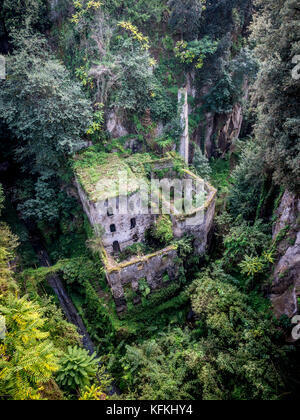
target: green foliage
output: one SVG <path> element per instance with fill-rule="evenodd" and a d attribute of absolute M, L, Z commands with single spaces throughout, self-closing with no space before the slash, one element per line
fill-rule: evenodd
<path fill-rule="evenodd" d="M 45 322 L 43 330 L 49 334 L 49 339 L 53 342 L 54 346 L 63 352 L 67 351 L 68 346 L 72 346 L 81 345 L 81 337 L 78 332 L 76 326 L 66 321 L 65 316 L 62 311 L 57 305 L 53 303 L 52 299 L 46 297 L 40 299 L 40 304 Z"/>
<path fill-rule="evenodd" d="M 109 349 L 113 348 L 115 340 L 115 331 L 108 308 L 108 303 L 102 299 L 90 282 L 86 281 L 82 289 L 82 291 L 84 298 L 84 304 L 82 313 L 87 324 L 88 331 L 93 341 L 98 344 L 100 351 L 103 352 L 103 349 Z"/>
<path fill-rule="evenodd" d="M 37 221 L 47 221 L 48 223 L 52 223 L 56 221 L 60 218 L 62 211 L 69 211 L 73 204 L 73 199 L 69 197 L 63 192 L 58 192 L 57 183 L 57 179 L 53 177 L 41 176 L 37 180 L 34 186 L 34 190 L 32 194 L 34 198 L 30 198 L 18 206 L 18 210 L 21 212 L 23 219 L 34 219 Z"/>
<path fill-rule="evenodd" d="M 4 195 L 3 188 L 2 184 L 0 184 L 0 216 L 4 207 L 4 203 L 5 199 Z"/>
<path fill-rule="evenodd" d="M 207 111 L 219 113 L 229 113 L 232 111 L 232 107 L 234 103 L 234 95 L 236 91 L 234 84 L 230 75 L 228 74 L 224 74 L 224 77 L 214 86 L 210 92 L 205 98 L 205 110 Z"/>
<path fill-rule="evenodd" d="M 118 261 L 123 261 L 129 259 L 134 256 L 142 256 L 147 254 L 151 252 L 151 250 L 146 244 L 142 243 L 136 243 L 132 245 L 125 248 L 118 256 Z"/>
<path fill-rule="evenodd" d="M 153 69 L 151 65 L 151 58 L 148 51 L 142 50 L 139 48 L 133 47 L 132 41 L 128 40 L 122 44 L 123 55 L 120 57 L 121 75 L 120 73 L 119 84 L 120 88 L 115 92 L 113 102 L 115 107 L 122 109 L 136 112 L 140 115 L 146 111 L 155 95 L 155 79 L 153 73 Z"/>
<path fill-rule="evenodd" d="M 94 13 L 94 11 L 100 9 L 101 5 L 101 3 L 93 0 L 88 2 L 86 1 L 81 1 L 73 0 L 73 4 L 76 12 L 72 17 L 72 22 L 78 25 L 84 26 L 86 23 L 86 21 L 93 21 Z"/>
<path fill-rule="evenodd" d="M 246 76 L 248 80 L 253 80 L 257 72 L 257 63 L 252 52 L 248 49 L 243 49 L 236 58 L 230 61 L 222 68 L 218 79 L 213 85 L 208 94 L 204 98 L 204 102 L 203 109 L 208 112 L 220 113 L 219 114 L 232 112 L 234 104 L 241 102 L 245 93 L 244 86 Z M 218 48 L 222 48 L 222 43 L 220 43 Z M 204 74 L 206 70 L 204 67 Z"/>
<path fill-rule="evenodd" d="M 190 399 L 189 388 L 189 384 L 187 381 L 188 370 L 185 363 L 183 363 L 183 355 L 189 344 L 189 336 L 187 332 L 180 329 L 176 329 L 168 334 L 164 334 L 157 340 L 150 340 L 137 346 L 126 346 L 126 356 L 122 360 L 122 365 L 124 370 L 123 383 L 127 383 L 132 391 L 127 394 L 129 399 L 147 399 L 151 400 L 168 399 Z"/>
<path fill-rule="evenodd" d="M 244 260 L 240 263 L 241 273 L 252 277 L 263 272 L 267 265 L 274 262 L 273 254 L 271 253 L 268 254 L 264 253 L 262 257 L 251 257 L 247 255 L 245 256 Z"/>
<path fill-rule="evenodd" d="M 279 359 L 285 354 L 276 344 L 278 332 L 267 315 L 257 314 L 248 307 L 246 297 L 233 286 L 228 283 L 225 273 L 216 268 L 201 273 L 189 289 L 192 294 L 192 305 L 198 321 L 194 332 L 187 329 L 170 328 L 155 339 L 151 339 L 126 347 L 126 354 L 121 360 L 123 371 L 121 386 L 126 386 L 126 398 L 131 399 L 215 399 L 276 399 L 277 391 L 283 386 L 276 367 Z"/>
<path fill-rule="evenodd" d="M 45 0 L 29 0 L 25 2 L 21 0 L 3 0 L 0 7 L 1 27 L 3 24 L 3 31 L 10 35 L 14 30 L 27 29 L 31 28 L 41 30 L 45 30 L 49 24 L 49 18 L 48 14 L 49 8 L 49 3 Z"/>
<path fill-rule="evenodd" d="M 20 298 L 14 295 L 10 294 L 5 297 L 0 297 L 0 314 L 5 316 L 7 330 L 7 334 L 1 347 L 0 368 L 0 390 L 2 395 L 6 395 L 13 399 L 39 399 L 42 384 L 48 382 L 54 372 L 58 370 L 58 352 L 48 338 L 50 333 L 42 331 L 46 321 L 43 315 L 41 308 L 35 303 L 28 301 L 26 297 Z"/>
<path fill-rule="evenodd" d="M 122 319 L 123 325 L 133 327 L 136 332 L 136 334 L 141 336 L 147 333 L 152 335 L 153 331 L 159 330 L 164 326 L 168 325 L 170 322 L 183 324 L 184 319 L 175 317 L 180 308 L 184 307 L 188 301 L 188 297 L 185 291 L 179 293 L 181 286 L 181 282 L 171 282 L 159 290 L 152 291 L 149 294 L 149 284 L 143 279 L 141 279 L 139 294 L 142 296 L 141 303 L 135 306 L 132 303 L 132 299 L 138 295 L 130 288 L 126 292 L 126 298 L 130 299 L 128 308 L 123 320 Z"/>
<path fill-rule="evenodd" d="M 16 288 L 16 285 L 14 279 L 11 261 L 15 258 L 15 252 L 18 245 L 18 239 L 11 231 L 6 224 L 0 222 L 0 292 L 3 293 L 9 290 L 13 292 Z M 0 200 L 2 195 L 0 194 Z"/>
<path fill-rule="evenodd" d="M 98 386 L 94 384 L 91 386 L 86 386 L 82 391 L 81 395 L 79 399 L 81 401 L 93 401 L 104 400 L 108 399 L 106 393 L 109 388 L 111 384 L 111 379 L 107 374 L 104 366 L 100 366 L 102 367 L 98 370 L 97 376 L 100 380 L 101 384 L 102 385 Z"/>
<path fill-rule="evenodd" d="M 211 179 L 214 186 L 218 191 L 220 195 L 225 193 L 227 194 L 229 190 L 231 181 L 231 175 L 229 155 L 224 158 L 216 159 L 212 158 L 209 163 L 212 169 Z"/>
<path fill-rule="evenodd" d="M 12 232 L 18 239 L 19 246 L 18 247 L 18 263 L 19 269 L 24 269 L 38 266 L 38 259 L 30 242 L 30 238 L 28 232 L 23 224 L 20 220 L 15 210 L 12 206 L 10 201 L 6 200 L 5 204 L 5 208 L 2 216 L 3 218 L 10 228 Z"/>
<path fill-rule="evenodd" d="M 98 367 L 98 361 L 95 357 L 95 355 L 89 355 L 87 351 L 78 347 L 71 347 L 69 346 L 67 351 L 60 360 L 60 369 L 57 375 L 57 381 L 65 388 L 74 391 L 78 389 L 82 389 L 87 386 L 91 385 L 91 381 L 95 379 L 97 373 Z"/>
<path fill-rule="evenodd" d="M 149 107 L 151 112 L 151 116 L 154 121 L 162 121 L 169 124 L 174 124 L 174 120 L 177 116 L 177 95 L 175 95 L 167 89 L 165 87 L 160 81 L 156 79 L 153 88 L 153 92 L 151 95 L 151 99 L 149 102 Z M 169 129 L 169 137 L 176 138 L 170 131 L 169 127 L 165 127 L 165 133 Z"/>
<path fill-rule="evenodd" d="M 173 237 L 173 227 L 172 222 L 169 215 L 163 215 L 159 217 L 159 218 L 156 222 L 152 230 L 152 233 L 153 237 L 163 244 L 166 245 L 170 243 L 172 241 Z"/>
<path fill-rule="evenodd" d="M 103 274 L 103 268 L 99 261 L 93 262 L 95 261 L 89 260 L 86 256 L 82 257 L 74 258 L 60 262 L 61 270 L 63 277 L 66 282 L 71 285 L 75 283 L 83 287 L 86 281 L 96 279 Z"/>
<path fill-rule="evenodd" d="M 256 81 L 254 101 L 258 102 L 258 121 L 255 131 L 256 139 L 262 148 L 264 165 L 272 174 L 275 183 L 293 191 L 299 192 L 299 138 L 300 132 L 299 103 L 300 79 L 294 77 L 292 72 L 295 65 L 292 61 L 294 56 L 299 55 L 299 34 L 298 25 L 300 14 L 296 2 L 292 1 L 285 2 L 268 0 L 264 1 L 258 0 L 260 11 L 252 26 L 252 40 L 256 46 L 255 53 L 260 63 L 260 72 Z M 268 25 L 272 27 L 272 31 L 267 30 Z"/>
<path fill-rule="evenodd" d="M 163 12 L 166 8 L 166 2 L 163 0 L 152 0 L 151 3 L 146 0 L 137 0 L 135 3 L 130 0 L 104 0 L 103 5 L 104 9 L 111 13 L 118 20 L 122 19 L 127 20 L 135 24 L 144 26 L 148 23 L 152 24 L 160 22 L 163 16 Z"/>
<path fill-rule="evenodd" d="M 239 214 L 246 220 L 254 220 L 259 203 L 260 194 L 264 183 L 263 175 L 264 169 L 262 151 L 258 145 L 251 141 L 249 141 L 243 148 L 239 164 L 232 173 L 232 181 L 233 185 L 230 191 L 228 201 L 229 199 L 229 205 L 230 211 L 236 218 Z"/>
<path fill-rule="evenodd" d="M 147 297 L 150 294 L 151 290 L 148 284 L 146 278 L 139 280 L 139 290 L 141 293 L 143 297 Z"/>
<path fill-rule="evenodd" d="M 216 269 L 204 272 L 193 285 L 195 291 L 192 297 L 192 305 L 201 326 L 199 333 L 207 338 L 199 339 L 203 346 L 202 360 L 205 361 L 200 376 L 204 380 L 203 389 L 205 399 L 217 398 L 240 399 L 256 398 L 261 399 L 271 399 L 276 398 L 278 387 L 282 385 L 276 366 L 276 360 L 284 355 L 284 350 L 279 350 L 277 343 L 277 334 L 276 327 L 269 318 L 267 313 L 263 314 L 257 314 L 249 308 L 245 296 L 239 292 L 237 288 L 226 283 L 226 278 L 225 274 Z M 214 376 L 210 380 L 206 374 L 208 371 Z"/>
<path fill-rule="evenodd" d="M 194 248 L 193 247 L 193 239 L 192 237 L 184 236 L 184 237 L 174 242 L 176 243 L 178 256 L 183 260 L 184 260 L 193 253 Z"/>
<path fill-rule="evenodd" d="M 1 100 L 0 115 L 7 124 L 12 133 L 18 140 L 15 147 L 17 157 L 29 171 L 47 174 L 49 177 L 49 171 L 57 170 L 65 161 L 66 156 L 71 154 L 84 145 L 82 138 L 91 122 L 91 107 L 81 91 L 79 84 L 71 80 L 67 70 L 48 52 L 45 39 L 34 36 L 30 36 L 24 32 L 15 37 L 15 44 L 16 48 L 13 55 L 7 59 L 7 79 L 2 85 L 0 96 Z"/>
<path fill-rule="evenodd" d="M 201 21 L 200 34 L 206 34 L 220 38 L 226 36 L 228 32 L 235 31 L 239 32 L 243 29 L 245 24 L 247 24 L 250 17 L 249 9 L 252 5 L 249 0 L 228 0 L 224 1 L 206 0 L 205 5 L 205 9 L 203 12 L 203 18 Z"/>
<path fill-rule="evenodd" d="M 299 53 L 298 10 L 294 1 L 258 0 L 259 12 L 254 19 L 252 41 L 256 59 L 247 47 L 247 28 L 252 12 L 252 0 L 151 0 L 76 1 L 72 7 L 64 0 L 53 5 L 49 23 L 49 2 L 42 0 L 3 0 L 0 6 L 0 26 L 1 48 L 9 38 L 12 52 L 7 58 L 8 78 L 1 83 L 0 100 L 1 138 L 3 161 L 15 156 L 22 164 L 22 176 L 13 187 L 13 196 L 22 217 L 37 224 L 51 258 L 56 264 L 52 267 L 33 268 L 38 262 L 29 251 L 26 258 L 16 259 L 17 240 L 5 224 L 0 224 L 0 313 L 7 317 L 7 337 L 0 344 L 0 394 L 10 399 L 30 399 L 47 398 L 47 388 L 58 389 L 52 377 L 58 368 L 60 355 L 61 368 L 57 376 L 68 397 L 78 394 L 81 400 L 105 400 L 106 375 L 104 366 L 99 372 L 98 361 L 78 347 L 80 339 L 74 326 L 68 324 L 52 301 L 44 296 L 47 276 L 56 272 L 60 275 L 99 352 L 106 355 L 126 399 L 277 399 L 289 386 L 282 384 L 283 368 L 290 384 L 289 369 L 285 366 L 286 354 L 279 328 L 290 328 L 288 321 L 275 324 L 269 311 L 269 303 L 258 291 L 270 275 L 270 266 L 274 264 L 278 245 L 287 235 L 289 226 L 282 230 L 275 241 L 271 242 L 271 228 L 259 220 L 269 221 L 277 191 L 272 181 L 298 193 L 299 179 L 299 82 L 291 77 L 292 58 Z M 254 141 L 236 142 L 237 150 L 243 148 L 237 168 L 231 173 L 235 155 L 209 162 L 197 146 L 193 164 L 197 173 L 218 188 L 218 209 L 228 208 L 217 219 L 218 234 L 213 244 L 218 261 L 199 271 L 210 259 L 193 256 L 193 238 L 185 237 L 174 242 L 171 219 L 167 216 L 159 217 L 147 244 L 136 244 L 122 252 L 121 260 L 172 244 L 177 245 L 179 281 L 171 281 L 167 271 L 161 276 L 165 287 L 151 292 L 146 278 L 139 280 L 137 292 L 129 285 L 125 290 L 128 306 L 127 314 L 119 320 L 98 255 L 102 235 L 93 238 L 88 222 L 84 222 L 69 185 L 73 173 L 67 159 L 91 140 L 96 145 L 75 157 L 73 168 L 84 176 L 84 185 L 93 193 L 93 183 L 103 180 L 113 176 L 123 163 L 123 156 L 131 154 L 124 146 L 129 137 L 111 140 L 104 130 L 106 122 L 115 114 L 128 131 L 136 134 L 145 148 L 156 127 L 164 130 L 155 145 L 163 154 L 179 142 L 181 131 L 177 100 L 178 87 L 186 81 L 186 69 L 191 75 L 198 95 L 191 101 L 190 133 L 205 125 L 205 113 L 214 113 L 221 122 L 237 103 L 243 104 L 246 80 L 251 83 L 257 72 L 257 58 L 261 68 L 254 89 L 253 104 L 259 114 Z M 133 154 L 127 167 L 144 176 L 152 168 L 141 169 L 141 164 L 152 156 Z M 15 278 L 37 303 L 18 296 Z M 22 244 L 29 242 L 29 236 L 10 218 Z M 184 162 L 173 155 L 175 171 L 182 175 Z M 40 30 L 47 34 L 53 53 L 49 50 L 46 40 L 34 33 Z M 98 371 L 102 386 L 92 384 Z M 141 305 L 133 306 L 134 297 L 141 297 Z M 86 248 L 86 228 L 88 232 L 90 252 Z M 3 195 L 0 187 L 0 211 L 3 205 Z M 163 171 L 157 171 L 159 179 L 167 174 Z M 182 291 L 182 287 L 188 280 L 190 285 Z M 192 304 L 193 314 L 186 318 Z M 71 73 L 62 64 L 63 59 Z"/>
<path fill-rule="evenodd" d="M 160 137 L 162 138 L 155 139 L 155 142 L 159 147 L 162 151 L 162 153 L 163 155 L 166 151 L 170 151 L 174 143 L 172 138 L 168 137 Z"/>
<path fill-rule="evenodd" d="M 208 160 L 204 154 L 202 152 L 199 146 L 195 144 L 195 149 L 193 161 L 193 165 L 195 169 L 197 174 L 202 178 L 206 180 L 209 180 L 212 173 L 212 169 L 211 168 Z"/>

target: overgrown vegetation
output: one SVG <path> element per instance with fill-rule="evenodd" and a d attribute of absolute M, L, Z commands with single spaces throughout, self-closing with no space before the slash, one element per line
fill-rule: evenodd
<path fill-rule="evenodd" d="M 58 399 L 104 400 L 113 378 L 124 399 L 185 400 L 257 400 L 297 399 L 299 392 L 299 351 L 297 343 L 287 342 L 291 327 L 290 319 L 275 320 L 269 300 L 274 266 L 281 255 L 279 246 L 284 239 L 292 246 L 296 243 L 287 223 L 276 237 L 272 236 L 278 206 L 285 190 L 299 196 L 299 79 L 291 77 L 294 57 L 299 54 L 299 10 L 295 1 L 265 0 L 105 0 L 57 0 L 51 8 L 46 0 L 4 0 L 0 6 L 0 51 L 6 54 L 7 78 L 0 81 L 0 181 L 4 186 L 6 201 L 0 185 L 0 400 Z M 169 215 L 159 216 L 144 241 L 126 248 L 116 257 L 119 262 L 156 251 L 170 245 L 176 246 L 178 279 L 171 282 L 167 272 L 162 275 L 163 289 L 153 290 L 145 277 L 133 289 L 130 283 L 124 286 L 127 311 L 118 316 L 99 253 L 101 243 L 100 226 L 96 237 L 82 209 L 74 182 L 75 175 L 92 202 L 116 196 L 114 183 L 120 171 L 129 178 L 130 191 L 135 193 L 139 176 L 148 181 L 151 173 L 161 180 L 170 169 L 155 169 L 151 161 L 166 157 L 173 160 L 175 173 L 182 177 L 186 165 L 178 154 L 182 129 L 178 104 L 178 89 L 186 85 L 189 93 L 189 133 L 192 141 L 190 169 L 218 188 L 215 223 L 212 230 L 211 246 L 204 258 L 194 255 L 194 238 L 190 235 L 176 240 Z M 49 282 L 50 276 L 59 276 L 95 346 L 97 356 L 88 354 L 74 325 L 67 322 Z M 248 118 L 242 129 L 243 140 L 235 139 L 241 110 L 247 108 Z M 53 266 L 40 266 L 43 255 L 36 249 L 40 240 Z"/>

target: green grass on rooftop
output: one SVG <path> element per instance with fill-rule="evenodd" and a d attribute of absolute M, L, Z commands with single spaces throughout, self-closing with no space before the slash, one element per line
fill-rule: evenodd
<path fill-rule="evenodd" d="M 129 195 L 137 191 L 139 186 L 138 179 L 142 178 L 146 180 L 148 175 L 145 163 L 158 158 L 152 153 L 146 153 L 132 154 L 123 152 L 108 153 L 100 146 L 92 146 L 77 155 L 73 161 L 73 168 L 77 178 L 88 197 L 92 202 L 96 202 L 119 195 L 118 186 L 118 172 L 126 173 L 128 177 L 128 193 Z"/>
<path fill-rule="evenodd" d="M 128 181 L 128 194 L 132 194 L 139 189 L 138 177 L 133 172 L 129 165 L 126 163 L 126 159 L 122 158 L 116 153 L 108 153 L 97 151 L 96 147 L 91 147 L 75 158 L 73 166 L 77 178 L 88 197 L 92 202 L 96 202 L 115 197 L 119 195 L 119 172 L 121 175 L 122 180 L 124 180 L 126 174 Z"/>
<path fill-rule="evenodd" d="M 159 162 L 162 158 L 156 156 L 152 153 L 144 153 L 132 154 L 123 152 L 107 153 L 100 145 L 90 147 L 77 155 L 73 161 L 73 168 L 76 176 L 82 188 L 90 201 L 97 202 L 123 195 L 119 190 L 119 173 L 121 173 L 121 180 L 125 181 L 125 175 L 127 175 L 128 183 L 127 194 L 130 195 L 139 190 L 140 184 L 139 180 L 141 179 L 149 181 L 151 172 L 160 179 L 167 176 L 169 169 L 164 170 L 154 169 L 152 162 Z M 174 165 L 173 170 L 182 176 L 185 165 L 181 157 L 174 153 L 168 156 Z"/>

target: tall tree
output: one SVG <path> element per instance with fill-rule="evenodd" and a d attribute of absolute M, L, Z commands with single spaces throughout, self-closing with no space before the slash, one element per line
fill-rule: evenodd
<path fill-rule="evenodd" d="M 41 174 L 52 172 L 53 174 L 64 163 L 67 156 L 84 146 L 83 137 L 91 123 L 92 111 L 90 103 L 84 96 L 78 83 L 73 81 L 64 66 L 51 55 L 47 48 L 46 40 L 35 36 L 30 36 L 21 30 L 15 38 L 16 51 L 7 61 L 7 80 L 3 81 L 0 93 L 0 116 L 6 122 L 14 137 L 18 139 L 15 149 L 18 158 L 28 170 Z"/>
<path fill-rule="evenodd" d="M 276 184 L 282 185 L 290 190 L 299 192 L 300 184 L 300 98 L 300 80 L 292 69 L 296 66 L 297 57 L 300 53 L 300 33 L 299 29 L 300 15 L 299 2 L 295 0 L 258 0 L 257 5 L 259 9 L 252 27 L 252 38 L 256 43 L 256 54 L 261 64 L 261 69 L 256 83 L 254 100 L 258 105 L 258 122 L 256 128 L 256 137 L 264 151 L 264 159 L 266 167 L 273 174 L 273 178 Z"/>
<path fill-rule="evenodd" d="M 169 5 L 171 12 L 169 23 L 170 27 L 176 32 L 180 33 L 186 40 L 196 39 L 200 21 L 201 15 L 204 8 L 204 0 L 170 0 Z"/>

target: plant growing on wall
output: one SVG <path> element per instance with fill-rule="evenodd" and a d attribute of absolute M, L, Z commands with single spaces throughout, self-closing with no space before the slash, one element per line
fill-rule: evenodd
<path fill-rule="evenodd" d="M 145 278 L 139 280 L 139 290 L 144 298 L 148 296 L 150 294 L 151 290 L 147 281 Z"/>
<path fill-rule="evenodd" d="M 165 245 L 170 243 L 173 239 L 174 235 L 173 234 L 173 228 L 171 219 L 169 215 L 161 215 L 155 224 L 152 229 L 152 234 L 154 238 L 160 242 Z"/>

